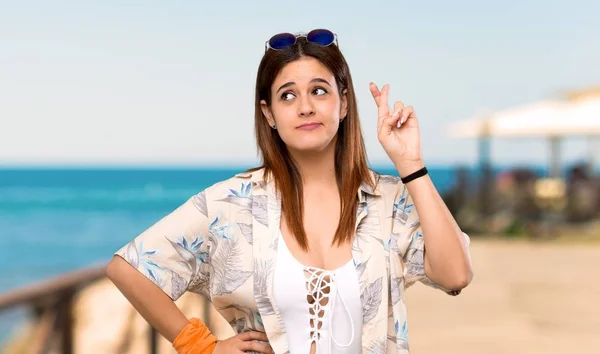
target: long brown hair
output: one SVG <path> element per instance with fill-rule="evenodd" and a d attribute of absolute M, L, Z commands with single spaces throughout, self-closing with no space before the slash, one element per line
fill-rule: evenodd
<path fill-rule="evenodd" d="M 340 97 L 344 91 L 347 97 L 347 115 L 341 123 L 338 131 L 335 152 L 335 173 L 341 200 L 341 210 L 339 223 L 332 243 L 339 245 L 353 240 L 357 208 L 357 193 L 361 184 L 365 181 L 374 187 L 369 171 L 364 143 L 361 130 L 355 94 L 348 64 L 336 45 L 330 45 L 325 47 L 314 44 L 301 37 L 296 44 L 283 50 L 268 50 L 262 58 L 257 73 L 255 99 L 255 134 L 263 165 L 256 169 L 264 168 L 265 180 L 271 175 L 282 200 L 282 212 L 298 243 L 305 250 L 309 249 L 303 222 L 303 194 L 302 179 L 298 168 L 291 157 L 285 144 L 276 131 L 270 126 L 261 109 L 261 100 L 265 100 L 271 106 L 271 87 L 276 77 L 286 64 L 304 57 L 316 58 L 334 74 Z"/>

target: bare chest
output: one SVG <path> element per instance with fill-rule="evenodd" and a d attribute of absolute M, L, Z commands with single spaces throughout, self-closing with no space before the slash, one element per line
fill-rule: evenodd
<path fill-rule="evenodd" d="M 303 223 L 305 230 L 309 247 L 308 251 L 302 249 L 285 222 L 284 218 L 282 218 L 281 230 L 287 247 L 295 258 L 304 265 L 329 270 L 337 269 L 347 263 L 352 258 L 351 248 L 351 244 L 349 243 L 338 246 L 332 244 L 338 225 L 340 217 L 340 206 L 338 198 L 321 198 L 318 200 L 306 200 L 304 207 L 304 218 Z"/>

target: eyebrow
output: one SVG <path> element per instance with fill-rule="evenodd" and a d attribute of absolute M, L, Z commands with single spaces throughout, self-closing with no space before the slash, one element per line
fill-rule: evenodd
<path fill-rule="evenodd" d="M 331 87 L 331 86 L 328 81 L 324 80 L 326 79 L 318 78 L 318 77 L 311 80 L 310 83 L 323 83 Z M 295 82 L 288 82 L 280 86 L 276 92 L 277 93 L 283 89 L 292 86 L 296 84 Z"/>

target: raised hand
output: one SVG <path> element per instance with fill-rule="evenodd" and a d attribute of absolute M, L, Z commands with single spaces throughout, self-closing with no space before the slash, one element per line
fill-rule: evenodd
<path fill-rule="evenodd" d="M 405 106 L 403 102 L 397 101 L 391 111 L 388 104 L 389 88 L 389 84 L 384 85 L 381 90 L 374 83 L 370 83 L 370 90 L 373 97 L 378 108 L 378 139 L 387 154 L 397 168 L 401 175 L 407 175 L 424 166 L 423 165 L 420 143 L 420 134 L 418 121 L 414 110 L 412 106 Z"/>

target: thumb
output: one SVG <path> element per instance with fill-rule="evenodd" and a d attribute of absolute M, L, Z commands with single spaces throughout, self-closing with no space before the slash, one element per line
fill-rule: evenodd
<path fill-rule="evenodd" d="M 400 117 L 400 112 L 397 112 L 382 120 L 382 122 L 380 128 L 380 134 L 388 135 L 392 133 L 393 129 L 397 126 L 397 122 L 399 121 Z"/>

